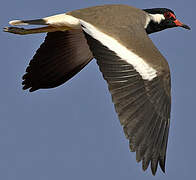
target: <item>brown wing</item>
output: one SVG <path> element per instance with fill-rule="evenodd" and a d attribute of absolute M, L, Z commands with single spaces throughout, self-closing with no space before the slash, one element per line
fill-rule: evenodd
<path fill-rule="evenodd" d="M 152 173 L 155 175 L 157 169 L 158 161 L 163 171 L 165 171 L 165 162 L 169 128 L 170 116 L 170 106 L 171 102 L 170 97 L 170 73 L 163 73 L 150 81 L 142 79 L 141 75 L 134 69 L 132 65 L 121 59 L 115 53 L 87 34 L 86 35 L 87 41 L 93 54 L 96 59 L 104 78 L 107 82 L 117 114 L 124 129 L 125 135 L 129 139 L 131 151 L 136 151 L 136 158 L 138 162 L 142 160 L 143 170 L 146 170 L 151 161 L 151 165 Z"/>
<path fill-rule="evenodd" d="M 44 42 L 37 51 L 26 70 L 27 73 L 23 76 L 23 85 L 24 85 L 23 89 L 30 89 L 30 91 L 34 91 L 41 88 L 52 88 L 58 86 L 62 84 L 71 78 L 82 69 L 91 61 L 93 57 L 90 51 L 82 30 L 71 30 L 63 32 L 60 31 L 48 33 L 46 37 Z"/>

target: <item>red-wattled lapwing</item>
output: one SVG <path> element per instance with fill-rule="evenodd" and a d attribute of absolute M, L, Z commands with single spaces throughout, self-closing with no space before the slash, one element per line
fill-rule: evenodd
<path fill-rule="evenodd" d="M 136 159 L 138 162 L 142 161 L 143 170 L 147 169 L 150 162 L 153 175 L 155 175 L 158 164 L 158 162 L 163 172 L 165 172 L 165 166 L 166 152 L 170 120 L 171 99 L 170 90 L 170 72 L 168 64 L 166 60 L 152 42 L 148 36 L 148 34 L 174 27 L 182 27 L 186 29 L 191 29 L 176 19 L 174 12 L 169 9 L 164 8 L 146 9 L 142 10 L 126 5 L 104 5 L 79 10 L 35 20 L 15 20 L 10 22 L 11 25 L 48 25 L 44 27 L 32 29 L 10 27 L 4 28 L 4 31 L 21 35 L 48 32 L 44 42 L 37 51 L 26 70 L 26 74 L 23 77 L 23 89 L 30 89 L 31 92 L 42 88 L 52 88 L 62 84 L 71 78 L 85 66 L 94 58 L 96 59 L 104 78 L 107 82 L 117 114 L 124 129 L 125 135 L 129 139 L 131 151 L 136 151 Z"/>

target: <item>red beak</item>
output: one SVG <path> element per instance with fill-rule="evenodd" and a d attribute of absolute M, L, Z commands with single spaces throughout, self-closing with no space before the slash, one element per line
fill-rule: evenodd
<path fill-rule="evenodd" d="M 176 26 L 182 27 L 186 29 L 191 30 L 191 28 L 189 26 L 182 23 L 178 20 L 177 19 L 173 22 L 177 25 Z"/>

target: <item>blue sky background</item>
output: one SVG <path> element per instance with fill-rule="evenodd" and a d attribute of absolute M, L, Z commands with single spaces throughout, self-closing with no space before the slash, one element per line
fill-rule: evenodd
<path fill-rule="evenodd" d="M 95 180 L 106 179 L 118 180 L 123 179 L 145 180 L 152 179 L 150 171 L 142 172 L 141 165 L 135 162 L 135 153 L 129 153 L 128 142 L 125 138 L 110 97 L 106 83 L 103 79 L 95 62 L 91 62 L 85 69 L 64 85 L 54 89 L 42 90 L 31 93 L 22 90 L 21 79 L 30 60 L 44 39 L 45 34 L 22 36 L 5 33 L 0 31 L 0 58 L 0 80 L 1 84 L 0 93 L 0 180 L 60 180 L 91 179 Z M 3 0 L 0 7 L 0 29 L 8 25 L 8 21 L 15 19 L 33 19 L 91 6 L 109 3 L 120 3 L 132 5 L 139 8 L 166 7 L 173 9 L 179 20 L 191 26 L 191 32 L 181 28 L 175 28 L 151 35 L 154 42 L 169 62 L 172 76 L 172 105 L 171 124 L 166 166 L 166 175 L 159 170 L 157 174 L 153 179 L 175 179 L 182 180 L 195 178 L 196 127 L 195 112 L 196 103 L 195 98 L 196 87 L 195 82 L 195 69 L 196 65 L 195 52 L 195 38 L 196 30 L 195 12 L 196 0 L 182 0 L 131 0 L 127 1 L 123 0 L 95 0 L 73 0 L 69 1 L 63 0 L 44 1 L 36 0 L 31 1 L 23 0 Z"/>

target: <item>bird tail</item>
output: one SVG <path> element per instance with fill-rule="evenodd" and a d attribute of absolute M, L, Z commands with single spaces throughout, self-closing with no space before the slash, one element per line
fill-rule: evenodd
<path fill-rule="evenodd" d="M 9 24 L 14 26 L 23 25 L 47 25 L 47 22 L 43 19 L 36 19 L 34 20 L 13 20 L 9 22 Z"/>
<path fill-rule="evenodd" d="M 60 14 L 47 17 L 39 19 L 29 20 L 13 20 L 8 23 L 11 25 L 42 25 L 48 25 L 57 27 L 62 26 L 66 26 L 71 28 L 78 29 L 80 28 L 80 24 L 78 19 L 72 16 L 68 15 L 64 13 L 62 14 Z"/>
<path fill-rule="evenodd" d="M 29 34 L 40 33 L 50 32 L 61 31 L 65 31 L 73 29 L 81 29 L 81 27 L 78 19 L 64 13 L 65 14 L 60 14 L 43 18 L 39 19 L 29 20 L 13 20 L 9 22 L 9 24 L 14 26 L 29 25 L 46 25 L 46 26 L 39 28 L 27 29 L 15 27 L 6 27 L 4 28 L 4 32 L 6 32 L 23 35 Z"/>

